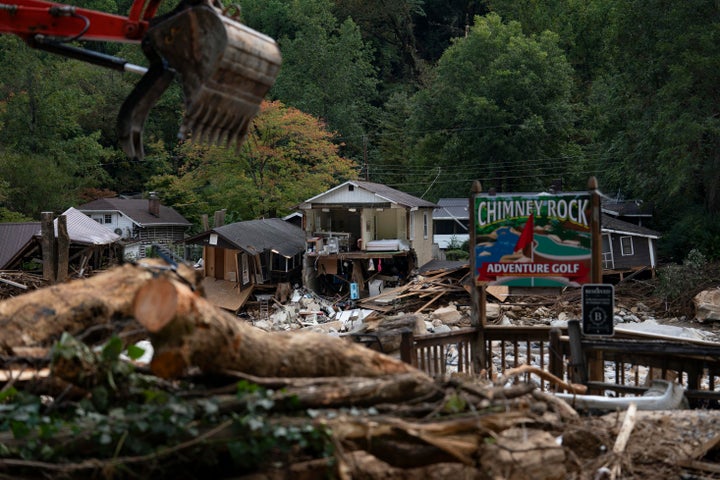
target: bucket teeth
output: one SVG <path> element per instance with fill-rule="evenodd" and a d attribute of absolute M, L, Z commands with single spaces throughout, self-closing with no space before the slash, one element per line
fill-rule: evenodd
<path fill-rule="evenodd" d="M 276 43 L 270 38 L 251 29 L 221 14 L 220 10 L 208 4 L 200 4 L 182 9 L 152 27 L 148 32 L 148 38 L 154 49 L 180 74 L 185 100 L 185 113 L 180 132 L 181 136 L 196 142 L 239 146 L 244 140 L 252 120 L 258 112 L 262 100 L 274 83 L 280 69 L 281 59 Z M 181 36 L 172 34 L 179 31 L 186 32 Z"/>

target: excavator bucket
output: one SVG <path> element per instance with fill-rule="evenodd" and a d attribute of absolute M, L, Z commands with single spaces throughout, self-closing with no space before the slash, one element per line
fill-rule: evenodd
<path fill-rule="evenodd" d="M 132 157 L 139 158 L 143 157 L 141 134 L 147 112 L 168 82 L 168 75 L 159 71 L 157 55 L 179 75 L 184 95 L 185 110 L 179 136 L 196 142 L 239 146 L 244 140 L 251 122 L 258 111 L 262 100 L 274 83 L 280 69 L 281 59 L 279 50 L 274 40 L 224 15 L 220 9 L 209 3 L 204 2 L 187 6 L 158 19 L 149 28 L 144 40 L 144 50 L 153 65 L 136 89 L 123 106 L 119 122 L 121 142 L 125 151 Z"/>

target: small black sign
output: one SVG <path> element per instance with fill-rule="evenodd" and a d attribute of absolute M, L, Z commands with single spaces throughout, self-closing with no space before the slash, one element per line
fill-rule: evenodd
<path fill-rule="evenodd" d="M 586 284 L 582 286 L 582 316 L 583 320 L 582 324 L 583 334 L 588 335 L 593 335 L 612 336 L 614 332 L 614 289 L 613 285 L 607 284 Z"/>

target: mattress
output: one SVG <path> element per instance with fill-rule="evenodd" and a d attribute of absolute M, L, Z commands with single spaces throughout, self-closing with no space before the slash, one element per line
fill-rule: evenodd
<path fill-rule="evenodd" d="M 398 239 L 384 239 L 380 240 L 374 240 L 367 242 L 366 251 L 372 251 L 376 252 L 385 251 L 406 251 L 410 249 L 408 242 L 404 240 Z"/>

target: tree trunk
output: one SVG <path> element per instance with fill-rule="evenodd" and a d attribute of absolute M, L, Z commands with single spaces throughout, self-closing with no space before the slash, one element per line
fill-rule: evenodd
<path fill-rule="evenodd" d="M 116 327 L 115 322 L 132 322 L 132 308 L 133 300 L 138 289 L 154 276 L 167 271 L 167 265 L 159 260 L 146 259 L 136 265 L 128 264 L 111 269 L 86 279 L 80 279 L 32 291 L 0 302 L 0 347 L 9 350 L 16 347 L 39 346 L 50 346 L 64 331 L 74 335 L 86 332 L 89 327 L 96 327 L 99 333 L 104 326 L 106 333 L 111 333 Z M 179 265 L 178 274 L 194 285 L 198 284 L 199 280 L 195 271 L 189 267 Z"/>
<path fill-rule="evenodd" d="M 182 283 L 169 278 L 156 278 L 148 281 L 137 293 L 134 303 L 134 316 L 149 332 L 154 351 L 151 369 L 159 377 L 170 378 L 183 374 L 190 366 L 197 366 L 204 372 L 238 371 L 262 377 L 330 377 L 341 376 L 374 377 L 407 373 L 415 376 L 420 382 L 432 382 L 429 377 L 406 363 L 342 339 L 314 332 L 265 332 L 246 323 L 229 313 L 216 307 Z"/>

